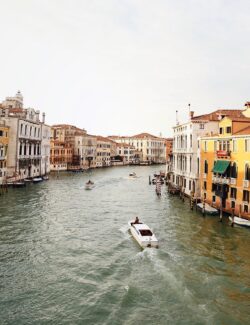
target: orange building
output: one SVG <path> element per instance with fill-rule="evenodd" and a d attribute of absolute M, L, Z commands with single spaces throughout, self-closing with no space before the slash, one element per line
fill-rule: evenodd
<path fill-rule="evenodd" d="M 246 217 L 250 217 L 250 130 L 250 106 L 247 102 L 247 109 L 241 113 L 246 117 L 236 118 L 224 117 L 219 124 L 219 134 L 201 138 L 201 162 L 200 166 L 201 170 L 200 176 L 201 198 L 211 205 L 226 212 L 231 213 L 234 211 L 235 215 Z"/>

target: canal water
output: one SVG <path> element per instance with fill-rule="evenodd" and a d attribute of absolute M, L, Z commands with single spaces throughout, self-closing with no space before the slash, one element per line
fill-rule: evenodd
<path fill-rule="evenodd" d="M 217 217 L 202 217 L 197 211 L 190 211 L 188 202 L 182 203 L 178 197 L 171 197 L 163 186 L 162 196 L 157 198 L 153 186 L 148 186 L 148 177 L 161 167 L 144 167 L 117 167 L 78 174 L 67 173 L 51 176 L 49 181 L 37 184 L 31 184 L 23 189 L 13 189 L 0 197 L 0 324 L 99 324 L 103 325 L 178 324 L 250 324 L 250 231 L 244 228 L 230 227 L 226 218 L 220 223 Z M 128 232 L 127 221 L 138 216 L 153 229 L 160 243 L 159 249 L 141 249 Z M 84 184 L 90 178 L 97 184 L 92 191 L 85 191 Z M 134 170 L 139 177 L 135 179 L 129 179 L 128 174 Z"/>

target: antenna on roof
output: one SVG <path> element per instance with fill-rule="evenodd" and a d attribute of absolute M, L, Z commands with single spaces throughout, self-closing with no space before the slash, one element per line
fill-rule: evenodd
<path fill-rule="evenodd" d="M 178 116 L 178 110 L 176 110 L 176 125 L 179 125 Z"/>
<path fill-rule="evenodd" d="M 191 104 L 190 103 L 188 104 L 189 108 L 189 115 L 190 113 L 190 108 Z"/>

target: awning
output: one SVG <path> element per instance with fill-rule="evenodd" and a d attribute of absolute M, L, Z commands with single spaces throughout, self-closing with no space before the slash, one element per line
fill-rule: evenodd
<path fill-rule="evenodd" d="M 212 171 L 215 173 L 224 174 L 226 171 L 229 165 L 230 165 L 230 161 L 222 160 L 218 160 L 214 166 Z"/>

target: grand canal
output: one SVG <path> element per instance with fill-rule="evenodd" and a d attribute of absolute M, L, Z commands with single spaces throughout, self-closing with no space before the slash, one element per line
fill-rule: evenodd
<path fill-rule="evenodd" d="M 202 217 L 197 211 L 190 211 L 188 202 L 182 203 L 179 198 L 169 196 L 165 187 L 160 198 L 155 195 L 154 187 L 148 185 L 148 175 L 159 170 L 159 167 L 118 167 L 108 169 L 96 170 L 91 173 L 74 174 L 66 173 L 50 177 L 49 181 L 38 184 L 32 184 L 23 189 L 12 189 L 0 198 L 0 324 L 131 324 L 135 325 L 146 324 L 250 324 L 250 231 L 244 228 L 230 227 L 226 218 L 220 224 L 217 217 Z M 160 248 L 141 250 L 128 232 L 127 222 L 137 215 L 152 227 L 160 242 Z M 86 191 L 83 184 L 90 178 L 97 184 L 92 191 Z M 128 178 L 129 171 L 135 171 L 140 178 L 132 180 Z"/>

